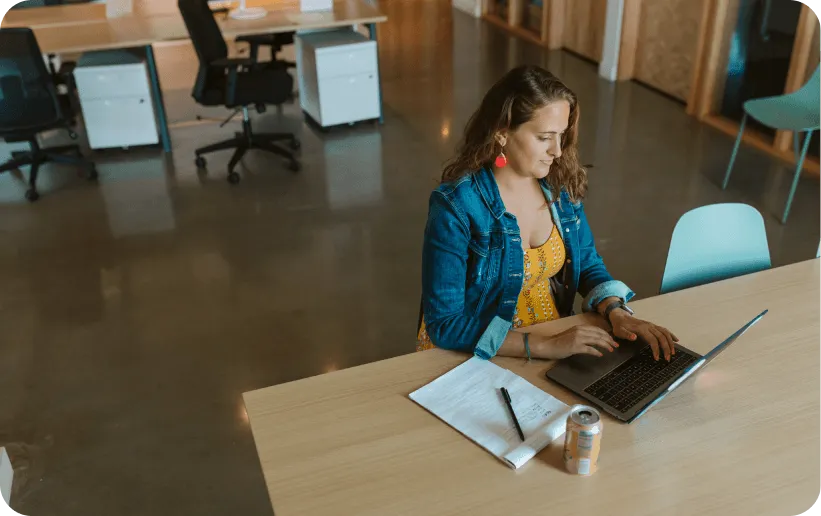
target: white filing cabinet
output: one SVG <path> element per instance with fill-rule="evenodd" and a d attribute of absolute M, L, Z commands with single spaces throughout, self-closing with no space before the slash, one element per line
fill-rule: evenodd
<path fill-rule="evenodd" d="M 149 85 L 146 65 L 142 57 L 130 51 L 118 50 L 86 53 L 80 59 L 74 71 L 75 79 L 90 147 L 94 149 L 154 144 L 159 141 L 156 119 Z"/>
<path fill-rule="evenodd" d="M 377 52 L 376 42 L 368 39 L 359 33 L 348 29 L 300 34 L 295 39 L 301 108 L 316 122 L 323 127 L 379 118 L 381 109 Z"/>

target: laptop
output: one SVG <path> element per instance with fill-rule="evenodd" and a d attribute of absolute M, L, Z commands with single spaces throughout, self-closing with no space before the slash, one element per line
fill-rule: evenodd
<path fill-rule="evenodd" d="M 663 357 L 658 361 L 653 360 L 651 347 L 645 343 L 619 340 L 619 347 L 601 357 L 589 355 L 574 355 L 561 361 L 546 373 L 547 378 L 554 381 L 599 407 L 619 420 L 629 423 L 637 419 L 697 371 L 702 368 L 763 317 L 768 310 L 764 311 L 703 356 L 680 345 L 675 345 L 676 352 L 668 363 Z"/>

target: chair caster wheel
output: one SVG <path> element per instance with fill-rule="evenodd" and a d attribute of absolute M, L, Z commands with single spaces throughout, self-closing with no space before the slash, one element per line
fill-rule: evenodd
<path fill-rule="evenodd" d="M 295 151 L 299 150 L 301 147 L 301 142 L 298 140 L 295 139 L 290 142 L 290 148 Z"/>
<path fill-rule="evenodd" d="M 299 172 L 301 169 L 301 165 L 298 161 L 294 161 L 289 164 L 288 168 L 293 172 Z"/>
<path fill-rule="evenodd" d="M 205 158 L 201 156 L 197 156 L 195 160 L 195 164 L 197 168 L 202 169 L 206 168 L 207 164 Z"/>
<path fill-rule="evenodd" d="M 90 181 L 96 181 L 98 178 L 98 173 L 95 165 L 92 164 L 87 175 L 87 179 Z"/>
<path fill-rule="evenodd" d="M 26 191 L 25 195 L 26 199 L 30 202 L 34 202 L 38 200 L 39 198 L 39 194 L 35 189 L 31 188 Z"/>
<path fill-rule="evenodd" d="M 228 182 L 231 184 L 235 185 L 239 183 L 240 181 L 240 176 L 238 173 L 234 172 L 230 172 L 227 178 Z"/>

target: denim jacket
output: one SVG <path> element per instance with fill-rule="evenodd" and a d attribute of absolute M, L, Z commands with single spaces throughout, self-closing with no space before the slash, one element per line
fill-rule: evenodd
<path fill-rule="evenodd" d="M 435 345 L 441 348 L 474 352 L 479 358 L 488 359 L 494 357 L 512 327 L 512 321 L 523 282 L 524 256 L 519 226 L 515 217 L 506 211 L 495 178 L 489 169 L 483 169 L 439 186 L 431 195 L 423 248 L 422 273 L 422 289 L 424 320 L 428 334 Z M 583 311 L 591 311 L 603 299 L 613 296 L 628 301 L 634 294 L 625 284 L 612 278 L 598 253 L 581 203 L 573 203 L 566 191 L 561 191 L 557 202 L 545 180 L 540 183 L 551 210 L 553 220 L 563 238 L 567 258 L 563 269 L 549 282 L 560 317 L 572 315 L 574 298 L 577 292 L 584 296 Z"/>

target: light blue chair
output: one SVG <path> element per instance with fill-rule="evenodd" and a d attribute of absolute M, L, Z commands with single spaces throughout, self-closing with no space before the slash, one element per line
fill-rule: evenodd
<path fill-rule="evenodd" d="M 685 213 L 676 224 L 671 241 L 660 290 L 661 294 L 755 272 L 770 268 L 771 262 L 764 222 L 758 210 L 746 204 L 729 203 L 704 206 Z"/>
<path fill-rule="evenodd" d="M 819 115 L 819 105 L 821 101 L 821 83 L 819 79 L 819 68 L 817 67 L 811 78 L 801 89 L 789 94 L 750 100 L 744 103 L 745 114 L 742 119 L 732 155 L 723 182 L 722 189 L 726 189 L 742 138 L 747 116 L 751 116 L 758 121 L 772 128 L 793 131 L 794 137 L 794 150 L 797 163 L 793 180 L 781 221 L 785 225 L 792 204 L 795 192 L 813 132 L 821 127 L 821 121 Z M 799 132 L 805 132 L 803 145 L 799 154 Z"/>

